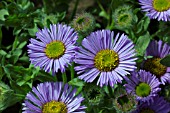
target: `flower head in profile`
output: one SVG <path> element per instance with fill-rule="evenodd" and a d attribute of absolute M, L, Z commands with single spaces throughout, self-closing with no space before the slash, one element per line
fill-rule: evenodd
<path fill-rule="evenodd" d="M 104 85 L 108 85 L 108 82 L 112 87 L 119 82 L 120 84 L 123 79 L 122 77 L 128 74 L 129 74 L 130 71 L 134 71 L 135 68 L 136 70 L 136 64 L 135 60 L 138 59 L 134 56 L 136 55 L 134 47 L 134 45 L 131 40 L 129 40 L 127 36 L 123 34 L 120 37 L 119 33 L 115 36 L 114 32 L 109 30 L 100 30 L 90 34 L 89 36 L 83 39 L 82 44 L 83 47 L 80 47 L 78 53 L 77 51 L 75 58 L 75 63 L 79 64 L 75 68 L 75 69 L 80 76 L 79 77 L 79 78 L 84 80 L 87 82 L 92 82 L 98 77 L 97 85 L 100 83 L 101 88 Z"/>
<path fill-rule="evenodd" d="M 49 72 L 51 71 L 54 73 L 58 72 L 58 68 L 59 70 L 60 68 L 61 72 L 64 72 L 66 67 L 73 61 L 75 53 L 77 47 L 73 45 L 75 44 L 78 37 L 76 32 L 69 26 L 60 24 L 56 24 L 58 25 L 50 25 L 50 29 L 46 28 L 43 29 L 38 31 L 36 34 L 36 39 L 31 38 L 30 41 L 31 42 L 28 46 L 28 52 L 30 59 L 31 63 L 35 65 L 35 66 L 39 66 L 40 68 L 46 70 L 44 71 Z"/>
<path fill-rule="evenodd" d="M 165 101 L 163 97 L 156 96 L 155 98 L 154 96 L 153 102 L 152 102 L 149 104 L 145 102 L 141 104 L 136 108 L 138 109 L 132 112 L 133 113 L 168 113 L 170 110 L 170 104 L 169 103 Z"/>
<path fill-rule="evenodd" d="M 76 89 L 74 89 L 70 86 L 61 82 L 46 82 L 44 83 L 40 83 L 37 87 L 33 87 L 31 92 L 29 92 L 26 96 L 25 100 L 23 104 L 23 113 L 85 113 L 85 106 L 81 106 L 81 102 L 85 99 L 79 95 L 75 96 L 76 92 Z"/>
<path fill-rule="evenodd" d="M 147 71 L 151 72 L 152 73 L 158 78 L 159 78 L 162 84 L 166 84 L 164 83 L 169 82 L 170 84 L 170 67 L 167 67 L 161 64 L 160 61 L 163 58 L 167 55 L 170 54 L 170 46 L 168 44 L 164 43 L 160 40 L 158 42 L 153 40 L 153 41 L 150 42 L 146 51 L 146 56 L 153 56 L 152 58 L 148 58 L 148 59 L 144 61 L 143 66 L 143 68 Z"/>
<path fill-rule="evenodd" d="M 129 78 L 131 79 L 127 78 L 126 77 L 127 84 L 124 85 L 126 89 L 127 93 L 131 94 L 137 97 L 135 98 L 140 101 L 147 102 L 149 103 L 150 100 L 153 101 L 153 97 L 154 97 L 159 94 L 156 94 L 162 89 L 160 88 L 159 87 L 160 83 L 161 84 L 157 78 L 149 72 L 143 71 L 145 70 L 141 70 L 138 72 L 134 72 L 130 75 L 133 75 Z"/>
<path fill-rule="evenodd" d="M 158 21 L 162 20 L 163 21 L 170 21 L 170 0 L 139 0 L 139 4 L 141 5 L 141 9 L 148 14 L 145 14 L 152 19 L 157 19 Z"/>

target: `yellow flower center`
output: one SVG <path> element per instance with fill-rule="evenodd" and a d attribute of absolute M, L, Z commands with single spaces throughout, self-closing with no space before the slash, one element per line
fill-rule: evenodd
<path fill-rule="evenodd" d="M 42 112 L 43 113 L 67 113 L 67 107 L 66 106 L 63 102 L 51 101 L 43 105 Z"/>
<path fill-rule="evenodd" d="M 152 57 L 154 58 L 147 59 L 145 63 L 144 64 L 144 69 L 147 71 L 149 71 L 158 77 L 158 78 L 165 74 L 166 72 L 167 67 L 161 64 L 160 61 L 161 59 L 156 57 Z"/>
<path fill-rule="evenodd" d="M 160 12 L 167 11 L 169 8 L 170 10 L 170 0 L 153 0 L 153 4 L 152 2 L 153 6 L 153 7 L 156 11 Z"/>
<path fill-rule="evenodd" d="M 59 41 L 54 41 L 46 45 L 45 51 L 45 55 L 46 54 L 48 58 L 53 59 L 58 59 L 59 58 L 64 54 L 65 50 L 65 44 L 64 46 L 63 42 Z"/>
<path fill-rule="evenodd" d="M 97 53 L 94 59 L 94 63 L 96 68 L 101 71 L 110 71 L 114 69 L 118 66 L 119 62 L 119 58 L 117 53 L 115 51 L 106 49 L 107 50 L 102 50 Z"/>

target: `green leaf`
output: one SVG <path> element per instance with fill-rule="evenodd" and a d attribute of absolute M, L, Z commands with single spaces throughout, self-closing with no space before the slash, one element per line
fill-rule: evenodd
<path fill-rule="evenodd" d="M 4 55 L 8 54 L 3 50 L 0 50 L 0 55 L 4 56 Z"/>
<path fill-rule="evenodd" d="M 29 57 L 27 56 L 22 56 L 24 57 L 20 57 L 19 60 L 20 61 L 26 62 L 29 63 Z"/>
<path fill-rule="evenodd" d="M 1 27 L 0 28 L 0 47 L 1 49 L 2 38 L 2 34 L 3 36 L 2 32 Z"/>
<path fill-rule="evenodd" d="M 108 15 L 105 11 L 101 11 L 99 14 L 99 16 L 106 18 L 108 20 L 109 20 L 109 16 Z"/>
<path fill-rule="evenodd" d="M 21 86 L 20 87 L 17 83 L 16 85 L 16 81 L 10 81 L 11 88 L 15 90 L 17 94 L 19 94 L 26 95 L 31 89 L 29 85 L 25 84 Z"/>
<path fill-rule="evenodd" d="M 17 36 L 14 41 L 12 46 L 12 50 L 15 50 L 17 47 L 19 43 L 18 38 Z"/>
<path fill-rule="evenodd" d="M 136 43 L 136 44 L 135 48 L 138 53 L 139 56 L 143 56 L 144 53 L 146 49 L 147 48 L 150 41 L 150 36 L 148 31 L 145 35 L 139 37 Z"/>
<path fill-rule="evenodd" d="M 136 33 L 140 33 L 143 29 L 144 25 L 142 24 L 144 24 L 144 20 L 141 20 L 137 25 L 137 29 Z"/>
<path fill-rule="evenodd" d="M 170 55 L 167 55 L 167 56 L 160 60 L 160 63 L 168 67 L 170 67 Z"/>
<path fill-rule="evenodd" d="M 2 66 L 0 66 L 0 80 L 1 80 L 4 74 L 4 72 Z"/>
<path fill-rule="evenodd" d="M 148 27 L 150 22 L 150 18 L 147 16 L 145 16 L 144 20 L 144 24 L 143 28 L 144 26 L 144 31 L 146 31 Z"/>
<path fill-rule="evenodd" d="M 22 49 L 27 43 L 27 41 L 23 41 L 25 42 L 20 43 L 18 47 L 18 49 Z"/>
<path fill-rule="evenodd" d="M 17 102 L 22 101 L 20 100 L 24 98 L 24 97 L 23 95 L 21 99 L 21 96 L 16 95 L 12 89 L 10 89 L 10 87 L 6 84 L 2 82 L 0 82 L 0 111 L 2 111 L 8 107 L 16 103 Z"/>
<path fill-rule="evenodd" d="M 80 87 L 84 86 L 85 83 L 83 83 L 85 82 L 77 78 L 75 78 L 68 82 L 70 85 L 76 86 L 80 86 Z"/>
<path fill-rule="evenodd" d="M 137 29 L 136 33 L 140 33 L 141 32 L 147 31 L 148 25 L 149 27 L 150 20 L 148 16 L 144 16 L 139 22 L 137 25 Z"/>
<path fill-rule="evenodd" d="M 19 48 L 15 49 L 16 50 L 12 51 L 12 54 L 9 60 L 14 64 L 18 61 L 19 57 L 22 53 L 22 49 L 17 49 Z"/>
<path fill-rule="evenodd" d="M 37 24 L 34 24 L 34 28 L 29 28 L 28 31 L 29 35 L 34 37 L 36 33 L 38 30 Z"/>
<path fill-rule="evenodd" d="M 41 82 L 50 81 L 55 81 L 53 82 L 57 81 L 57 80 L 56 76 L 52 76 L 52 75 L 41 70 L 41 72 L 40 70 L 38 74 L 34 79 L 34 81 L 37 80 Z"/>
<path fill-rule="evenodd" d="M 15 27 L 13 31 L 13 34 L 16 35 L 17 35 L 21 32 L 22 28 L 18 27 Z"/>
<path fill-rule="evenodd" d="M 5 9 L 1 9 L 0 12 L 0 20 L 5 21 L 5 17 L 3 16 L 8 15 L 9 15 L 8 11 Z"/>

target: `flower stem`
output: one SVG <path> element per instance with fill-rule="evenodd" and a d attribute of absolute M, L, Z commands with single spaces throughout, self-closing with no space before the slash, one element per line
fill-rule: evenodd
<path fill-rule="evenodd" d="M 74 63 L 73 61 L 71 68 L 70 67 L 71 75 L 71 79 L 75 78 L 74 77 L 75 72 L 74 69 Z"/>
<path fill-rule="evenodd" d="M 63 73 L 62 74 L 62 78 L 64 83 L 67 83 L 67 79 L 66 72 L 65 72 Z"/>
<path fill-rule="evenodd" d="M 104 14 L 104 17 L 108 20 L 109 20 L 109 16 L 99 1 L 100 0 L 96 0 L 99 7 Z"/>
<path fill-rule="evenodd" d="M 74 17 L 76 13 L 78 4 L 79 2 L 79 0 L 76 0 L 76 1 L 73 11 L 71 15 L 71 19 L 70 17 L 71 21 Z"/>

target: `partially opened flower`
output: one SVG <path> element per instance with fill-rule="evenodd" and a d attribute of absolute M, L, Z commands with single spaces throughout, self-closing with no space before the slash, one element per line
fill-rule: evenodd
<path fill-rule="evenodd" d="M 28 46 L 28 52 L 30 59 L 31 63 L 35 65 L 35 66 L 39 66 L 40 68 L 46 70 L 44 71 L 48 72 L 52 71 L 53 73 L 58 72 L 58 68 L 59 70 L 60 68 L 61 72 L 64 72 L 66 67 L 73 61 L 75 53 L 77 47 L 75 46 L 74 45 L 78 37 L 76 32 L 69 26 L 64 25 L 60 24 L 56 24 L 58 25 L 50 25 L 50 29 L 45 28 L 41 30 L 39 30 L 36 34 L 37 39 L 35 39 L 31 38 L 30 41 L 31 42 Z"/>
<path fill-rule="evenodd" d="M 115 10 L 115 11 L 112 16 L 114 20 L 115 26 L 115 28 L 122 29 L 128 29 L 128 28 L 132 27 L 134 19 L 134 14 L 133 16 L 132 8 L 130 6 L 124 5 L 119 7 Z"/>
<path fill-rule="evenodd" d="M 85 98 L 85 102 L 90 106 L 97 106 L 101 104 L 104 100 L 105 93 L 100 87 L 95 85 L 96 84 L 90 83 L 92 84 L 85 84 L 85 86 L 83 88 L 83 93 Z"/>
<path fill-rule="evenodd" d="M 133 72 L 129 80 L 127 77 L 126 82 L 127 80 L 127 84 L 124 85 L 126 88 L 127 93 L 131 94 L 137 97 L 135 98 L 140 101 L 146 102 L 147 100 L 148 104 L 150 100 L 152 101 L 154 96 L 158 95 L 157 93 L 162 89 L 160 88 L 159 87 L 160 83 L 161 84 L 157 78 L 149 72 L 143 71 L 145 70 L 141 70 L 138 72 Z"/>
<path fill-rule="evenodd" d="M 115 98 L 113 102 L 114 106 L 115 110 L 116 108 L 117 113 L 131 113 L 136 107 L 138 103 L 135 97 L 135 96 L 128 94 L 127 93 L 125 89 L 121 87 L 122 88 L 117 88 L 114 92 L 114 94 Z"/>
<path fill-rule="evenodd" d="M 76 89 L 74 89 L 70 86 L 68 84 L 64 84 L 61 82 L 46 82 L 44 83 L 40 83 L 36 88 L 34 87 L 33 86 L 32 91 L 27 94 L 25 100 L 23 104 L 23 113 L 85 113 L 85 106 L 81 106 L 81 102 L 85 99 L 79 95 L 75 96 L 76 92 Z"/>
<path fill-rule="evenodd" d="M 91 32 L 94 30 L 96 22 L 95 23 L 95 18 L 89 13 L 84 13 L 80 14 L 76 15 L 76 16 L 71 23 L 71 25 L 76 31 L 82 35 L 86 35 L 86 36 Z"/>
<path fill-rule="evenodd" d="M 168 113 L 170 110 L 170 104 L 169 103 L 165 101 L 163 97 L 156 96 L 153 100 L 154 101 L 149 104 L 145 102 L 138 106 L 137 110 L 136 110 L 131 113 Z"/>
<path fill-rule="evenodd" d="M 162 20 L 163 21 L 170 21 L 170 0 L 139 0 L 139 4 L 140 4 L 143 11 L 147 13 L 146 15 L 152 19 L 157 19 L 158 21 Z"/>
<path fill-rule="evenodd" d="M 151 41 L 146 51 L 146 56 L 153 56 L 153 58 L 148 58 L 148 59 L 144 61 L 143 66 L 143 67 L 146 71 L 150 71 L 152 73 L 158 78 L 159 78 L 163 85 L 164 84 L 167 82 L 169 82 L 170 84 L 170 67 L 167 67 L 161 64 L 160 61 L 163 58 L 167 55 L 170 54 L 170 46 L 168 44 L 164 43 L 160 40 L 161 41 L 156 42 L 158 41 Z"/>
<path fill-rule="evenodd" d="M 79 65 L 74 68 L 77 72 L 77 74 L 80 74 L 79 78 L 84 80 L 87 82 L 93 82 L 98 76 L 99 78 L 97 84 L 98 86 L 99 82 L 101 87 L 104 85 L 108 85 L 108 82 L 112 87 L 119 82 L 121 83 L 122 79 L 123 80 L 122 76 L 129 74 L 129 71 L 134 71 L 134 69 L 136 69 L 135 63 L 136 64 L 135 60 L 136 60 L 135 56 L 136 54 L 134 48 L 134 46 L 131 40 L 129 40 L 127 36 L 123 34 L 119 37 L 119 34 L 117 34 L 114 40 L 114 32 L 109 30 L 100 30 L 90 34 L 88 37 L 83 39 L 82 44 L 83 47 L 80 47 L 78 52 L 76 54 L 75 62 Z"/>

